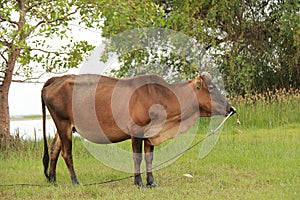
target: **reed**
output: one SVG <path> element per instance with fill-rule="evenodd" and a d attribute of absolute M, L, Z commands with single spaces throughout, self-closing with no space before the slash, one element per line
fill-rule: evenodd
<path fill-rule="evenodd" d="M 288 90 L 284 89 L 279 90 L 269 91 L 263 94 L 249 94 L 244 96 L 240 96 L 230 97 L 230 100 L 234 106 L 236 106 L 240 120 L 245 128 L 267 128 L 282 127 L 288 124 L 300 123 L 300 89 L 292 89 Z"/>

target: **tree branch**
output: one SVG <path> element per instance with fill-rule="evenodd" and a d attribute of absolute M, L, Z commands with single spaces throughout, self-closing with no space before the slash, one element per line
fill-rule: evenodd
<path fill-rule="evenodd" d="M 70 55 L 70 53 L 66 52 L 51 51 L 43 50 L 45 49 L 33 48 L 29 48 L 29 50 L 34 51 L 39 51 L 44 53 L 59 54 L 63 54 Z"/>
<path fill-rule="evenodd" d="M 227 35 L 227 37 L 225 37 L 222 39 L 215 38 L 215 41 L 216 45 L 220 45 L 222 43 L 230 41 L 230 39 Z M 210 41 L 210 45 L 209 43 L 205 48 L 205 50 L 209 50 L 213 45 Z"/>
<path fill-rule="evenodd" d="M 3 53 L 6 51 L 6 50 L 2 52 L 1 51 L 0 55 L 4 60 L 7 65 L 8 61 L 6 57 L 5 57 Z"/>
<path fill-rule="evenodd" d="M 45 23 L 49 23 L 49 24 L 64 20 L 66 18 L 76 13 L 77 13 L 77 11 L 82 7 L 78 6 L 73 12 L 68 13 L 65 15 L 59 18 L 52 20 L 46 21 L 48 20 L 43 20 L 37 23 L 32 30 L 34 30 L 39 26 Z"/>
<path fill-rule="evenodd" d="M 17 69 L 15 70 L 14 75 L 19 75 L 19 71 L 22 67 L 22 65 L 19 65 Z"/>
<path fill-rule="evenodd" d="M 0 22 L 8 22 L 17 26 L 18 28 L 18 22 L 5 18 L 1 13 L 0 15 L 0 19 L 1 21 Z"/>
<path fill-rule="evenodd" d="M 40 75 L 39 75 L 35 77 L 28 77 L 22 80 L 20 79 L 16 79 L 12 80 L 12 82 L 21 83 L 44 83 L 44 81 L 40 81 L 38 80 L 46 74 L 49 75 L 49 72 L 41 72 Z M 67 73 L 68 70 L 65 70 L 58 73 L 52 72 L 50 73 L 52 74 L 57 74 L 61 75 L 62 74 Z M 0 75 L 0 79 L 2 78 Z"/>
<path fill-rule="evenodd" d="M 35 80 L 39 80 L 42 76 L 46 74 L 46 72 L 42 73 L 38 76 L 36 77 L 28 77 L 22 80 L 17 80 L 15 79 L 11 81 L 13 82 L 22 83 L 26 82 L 27 83 L 40 83 L 37 81 L 32 81 Z"/>
<path fill-rule="evenodd" d="M 4 46 L 11 47 L 12 45 L 12 43 L 8 42 L 5 40 L 0 40 L 0 43 L 4 45 Z"/>
<path fill-rule="evenodd" d="M 28 12 L 33 8 L 40 4 L 41 4 L 38 0 L 36 3 L 32 3 L 32 5 L 27 7 L 25 10 L 26 14 Z M 53 0 L 48 0 L 48 2 L 51 2 Z"/>

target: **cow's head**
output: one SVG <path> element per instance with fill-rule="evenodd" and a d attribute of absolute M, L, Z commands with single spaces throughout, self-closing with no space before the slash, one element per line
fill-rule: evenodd
<path fill-rule="evenodd" d="M 197 96 L 199 107 L 200 112 L 200 116 L 205 117 L 209 117 L 215 115 L 221 115 L 226 116 L 231 113 L 232 115 L 236 112 L 235 108 L 230 105 L 220 91 L 212 81 L 211 78 L 210 74 L 206 72 L 203 72 L 199 77 L 191 81 L 192 86 Z"/>

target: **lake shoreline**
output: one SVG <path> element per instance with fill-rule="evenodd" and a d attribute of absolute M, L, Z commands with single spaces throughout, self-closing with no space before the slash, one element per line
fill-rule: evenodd
<path fill-rule="evenodd" d="M 16 121 L 29 120 L 37 120 L 42 119 L 42 115 L 12 115 L 14 116 L 10 116 L 10 120 L 12 121 Z M 50 115 L 46 115 L 46 119 L 52 119 Z"/>

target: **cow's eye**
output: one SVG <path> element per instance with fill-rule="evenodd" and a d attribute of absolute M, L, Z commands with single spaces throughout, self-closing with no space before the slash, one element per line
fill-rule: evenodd
<path fill-rule="evenodd" d="M 210 90 L 214 89 L 214 85 L 209 85 L 208 88 Z"/>

